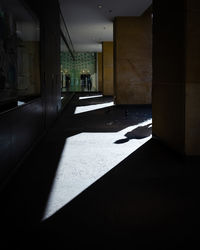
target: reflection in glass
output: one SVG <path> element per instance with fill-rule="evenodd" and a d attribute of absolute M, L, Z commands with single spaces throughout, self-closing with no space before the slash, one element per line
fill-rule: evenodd
<path fill-rule="evenodd" d="M 39 22 L 38 20 L 27 6 L 22 5 L 22 2 L 17 0 L 1 0 L 0 3 L 0 110 L 2 111 L 17 106 L 17 101 L 28 101 L 40 94 L 40 69 L 39 64 L 40 57 L 39 52 L 40 30 Z"/>
<path fill-rule="evenodd" d="M 69 74 L 73 71 L 72 66 L 73 68 L 73 63 L 70 65 L 70 69 L 68 66 L 68 69 L 63 67 L 62 62 L 62 58 L 61 61 L 61 91 L 64 92 L 68 92 L 70 90 L 71 80 L 71 74 Z M 69 56 L 72 62 L 73 62 L 73 58 L 72 57 L 64 40 L 63 39 L 62 35 L 61 38 L 61 58 L 63 53 L 64 55 L 66 52 Z"/>

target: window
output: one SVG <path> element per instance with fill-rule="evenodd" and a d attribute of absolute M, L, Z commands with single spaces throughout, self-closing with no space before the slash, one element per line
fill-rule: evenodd
<path fill-rule="evenodd" d="M 23 4 L 18 0 L 0 0 L 0 111 L 4 111 L 27 102 L 40 95 L 40 55 L 39 51 L 40 43 L 40 28 L 39 21 L 29 8 Z"/>

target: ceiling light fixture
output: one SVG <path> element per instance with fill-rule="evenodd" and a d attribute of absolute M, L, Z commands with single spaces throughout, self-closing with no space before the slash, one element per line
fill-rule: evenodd
<path fill-rule="evenodd" d="M 103 7 L 100 3 L 97 7 L 100 9 Z"/>

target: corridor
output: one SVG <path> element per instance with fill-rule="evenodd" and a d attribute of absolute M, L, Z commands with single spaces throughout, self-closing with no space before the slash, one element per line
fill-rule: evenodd
<path fill-rule="evenodd" d="M 28 249 L 39 247 L 60 249 L 63 247 L 71 249 L 77 246 L 90 246 L 94 249 L 101 247 L 101 249 L 114 249 L 122 243 L 121 250 L 126 244 L 130 244 L 132 249 L 137 246 L 146 245 L 158 245 L 162 249 L 172 249 L 194 243 L 199 240 L 199 229 L 194 226 L 199 224 L 199 213 L 197 205 L 199 190 L 198 170 L 199 158 L 185 158 L 162 145 L 160 141 L 151 136 L 151 105 L 114 106 L 112 98 L 91 94 L 76 94 L 65 108 L 57 121 L 37 146 L 25 160 L 16 175 L 11 178 L 9 184 L 1 192 L 1 217 L 2 239 L 5 247 L 18 246 Z"/>

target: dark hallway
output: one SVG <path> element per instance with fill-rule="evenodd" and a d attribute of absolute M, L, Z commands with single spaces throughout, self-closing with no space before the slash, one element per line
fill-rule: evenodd
<path fill-rule="evenodd" d="M 200 1 L 192 0 L 163 1 L 157 0 L 125 0 L 121 1 L 109 0 L 104 1 L 86 0 L 52 0 L 47 2 L 31 0 L 0 0 L 0 201 L 0 249 L 7 249 L 142 249 L 193 249 L 199 246 L 200 222 L 199 210 L 200 120 L 200 28 Z"/>
<path fill-rule="evenodd" d="M 130 248 L 152 245 L 161 249 L 177 249 L 192 246 L 199 241 L 199 212 L 198 208 L 199 180 L 199 158 L 186 158 L 170 150 L 154 138 L 149 138 L 149 127 L 145 126 L 141 131 L 141 124 L 151 119 L 151 106 L 112 106 L 112 99 L 108 97 L 101 97 L 81 96 L 77 94 L 66 107 L 61 116 L 45 137 L 24 162 L 17 174 L 11 179 L 9 184 L 1 193 L 1 242 L 2 246 L 28 249 L 42 246 L 45 249 L 51 248 L 58 249 L 72 249 L 78 246 L 89 246 L 93 248 L 109 249 L 116 248 L 125 249 L 130 243 Z M 97 138 L 97 145 L 92 144 L 90 149 L 87 143 L 88 133 L 95 133 L 94 140 L 97 132 L 102 138 L 106 138 L 107 134 L 115 134 L 118 140 L 125 140 L 118 144 L 116 139 L 110 142 L 116 147 L 120 146 L 120 151 L 115 152 L 115 147 L 109 154 L 109 159 L 116 158 L 121 152 L 121 147 L 125 147 L 127 152 L 127 143 L 136 143 L 141 140 L 148 139 L 131 153 L 122 159 L 115 165 L 110 160 L 110 168 L 102 170 L 101 177 L 96 176 L 93 180 L 87 171 L 85 175 L 92 179 L 85 189 L 75 195 L 70 202 L 62 203 L 63 196 L 52 202 L 63 204 L 49 218 L 45 219 L 45 211 L 54 182 L 60 181 L 56 174 L 65 145 L 66 139 L 84 133 L 86 151 L 92 151 L 95 146 L 98 152 L 93 161 L 88 162 L 91 169 L 98 165 L 99 155 L 105 156 L 101 138 Z M 84 166 L 88 165 L 86 157 L 84 164 L 78 161 L 72 163 L 71 167 L 78 168 L 80 163 Z M 76 147 L 76 157 L 80 159 L 81 154 Z M 72 173 L 77 176 L 81 175 L 81 171 Z M 68 195 L 71 189 L 65 190 L 64 195 Z M 138 138 L 138 131 L 143 134 Z M 123 138 L 121 134 L 116 134 L 122 130 Z M 70 159 L 70 153 L 65 157 Z M 93 109 L 88 112 L 88 107 Z M 85 106 L 87 111 L 83 112 Z M 100 164 L 105 165 L 106 161 Z M 63 193 L 63 188 L 59 191 Z"/>

